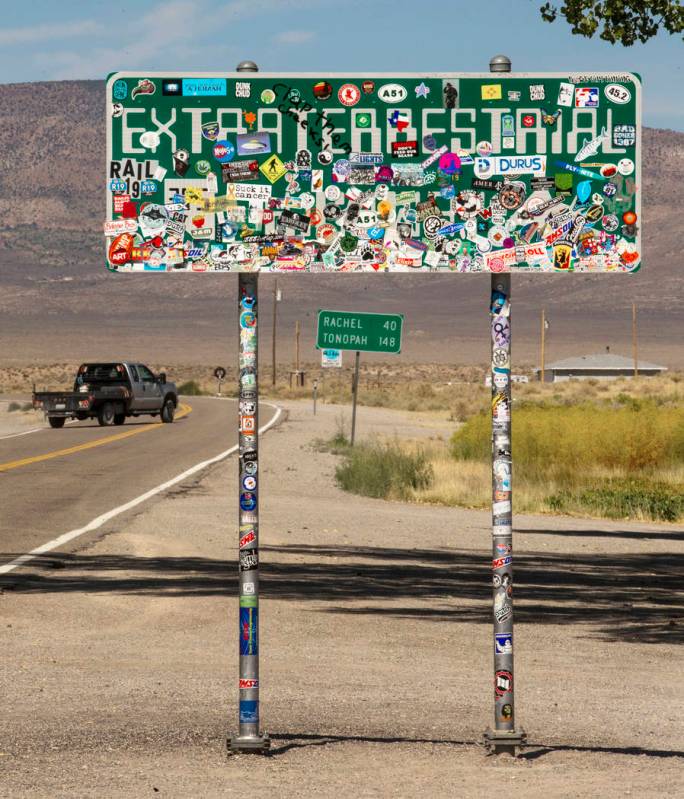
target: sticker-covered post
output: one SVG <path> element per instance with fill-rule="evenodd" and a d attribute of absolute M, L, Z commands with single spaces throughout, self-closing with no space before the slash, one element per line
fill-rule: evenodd
<path fill-rule="evenodd" d="M 265 752 L 270 744 L 268 736 L 260 730 L 259 677 L 259 558 L 258 545 L 259 527 L 258 440 L 258 273 L 240 272 L 238 280 L 238 322 L 239 344 L 238 368 L 239 406 L 239 554 L 239 735 L 229 738 L 229 750 L 237 752 Z M 256 72 L 259 68 L 252 62 L 242 62 L 237 68 L 237 72 Z"/>
<path fill-rule="evenodd" d="M 491 332 L 492 452 L 492 533 L 493 627 L 495 726 L 485 731 L 485 742 L 490 752 L 515 754 L 524 741 L 526 734 L 515 726 L 513 643 L 513 584 L 511 410 L 511 278 L 509 273 L 491 275 L 490 315 Z M 490 72 L 511 72 L 511 62 L 505 55 L 494 56 L 490 63 Z"/>

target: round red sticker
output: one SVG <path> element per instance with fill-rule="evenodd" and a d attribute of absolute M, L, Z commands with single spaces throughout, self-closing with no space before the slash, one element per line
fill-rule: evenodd
<path fill-rule="evenodd" d="M 344 105 L 350 107 L 356 105 L 360 99 L 361 93 L 358 87 L 353 84 L 343 84 L 338 91 L 338 100 Z"/>

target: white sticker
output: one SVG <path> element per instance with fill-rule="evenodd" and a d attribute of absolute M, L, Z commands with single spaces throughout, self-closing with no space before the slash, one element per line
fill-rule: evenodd
<path fill-rule="evenodd" d="M 631 92 L 627 87 L 617 84 L 608 84 L 604 90 L 605 95 L 609 101 L 619 104 L 628 104 L 631 100 Z"/>
<path fill-rule="evenodd" d="M 559 91 L 557 101 L 557 105 L 561 106 L 570 107 L 572 106 L 574 97 L 574 86 L 570 83 L 560 82 Z"/>

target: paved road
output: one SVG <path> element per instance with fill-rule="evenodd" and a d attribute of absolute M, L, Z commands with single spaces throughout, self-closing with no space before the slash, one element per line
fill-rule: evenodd
<path fill-rule="evenodd" d="M 122 427 L 101 428 L 94 420 L 68 425 L 60 430 L 45 429 L 29 435 L 0 439 L 0 493 L 2 497 L 2 512 L 0 516 L 0 565 L 51 540 L 61 534 L 85 525 L 98 516 L 137 497 L 198 463 L 221 453 L 237 443 L 237 416 L 236 401 L 184 397 L 173 425 L 163 425 L 151 417 L 130 420 Z M 260 425 L 266 424 L 276 411 L 269 405 L 260 410 Z"/>

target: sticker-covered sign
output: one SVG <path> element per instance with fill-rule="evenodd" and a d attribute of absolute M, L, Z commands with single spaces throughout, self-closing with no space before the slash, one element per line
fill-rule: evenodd
<path fill-rule="evenodd" d="M 108 213 L 104 221 L 106 264 L 114 272 L 298 271 L 303 272 L 634 272 L 641 262 L 641 84 L 637 74 L 623 73 L 318 75 L 251 73 L 223 73 L 180 76 L 119 72 L 107 80 L 107 172 L 104 182 Z"/>

